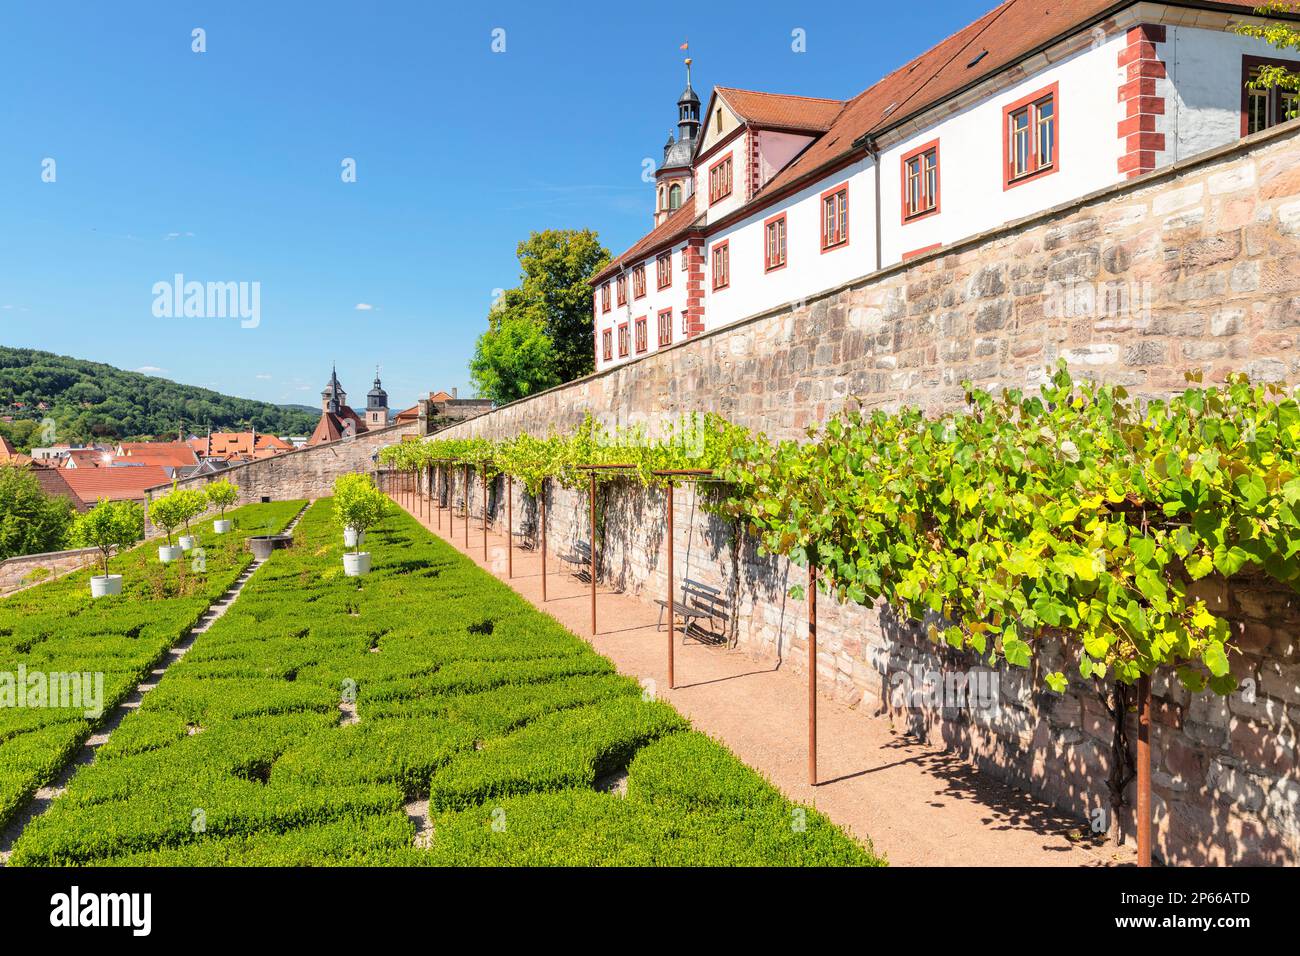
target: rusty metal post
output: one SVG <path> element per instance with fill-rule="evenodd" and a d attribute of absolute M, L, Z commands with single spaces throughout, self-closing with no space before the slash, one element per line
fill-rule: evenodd
<path fill-rule="evenodd" d="M 445 482 L 447 489 L 447 494 L 448 502 L 447 509 L 449 522 L 448 531 L 448 541 L 454 544 L 454 477 L 455 471 L 453 466 L 449 465 L 446 470 Z"/>
<path fill-rule="evenodd" d="M 675 589 L 674 548 L 674 491 L 671 478 L 667 485 L 667 502 L 666 506 L 667 518 L 667 610 L 669 619 L 668 636 L 668 685 L 670 690 L 675 687 L 674 657 L 675 649 L 675 605 L 674 601 Z"/>
<path fill-rule="evenodd" d="M 512 510 L 513 484 L 512 477 L 507 474 L 506 479 L 507 503 L 507 534 L 508 578 L 513 579 L 513 519 Z"/>
<path fill-rule="evenodd" d="M 547 520 L 546 499 L 547 481 L 544 477 L 541 482 L 541 486 L 539 495 L 540 509 L 541 564 L 542 594 L 543 602 L 547 602 L 547 568 L 546 564 L 547 546 Z"/>
<path fill-rule="evenodd" d="M 434 505 L 434 509 L 437 529 L 441 530 L 441 519 L 442 513 L 440 492 L 441 480 L 441 465 L 436 463 L 433 467 L 433 483 L 434 493 L 437 498 Z"/>
<path fill-rule="evenodd" d="M 488 560 L 488 518 L 489 496 L 489 487 L 486 467 L 483 474 L 483 500 L 482 509 L 483 513 L 482 520 L 483 542 L 483 559 L 486 564 Z"/>
<path fill-rule="evenodd" d="M 813 786 L 817 784 L 817 631 L 816 613 L 817 593 L 817 570 L 815 564 L 809 563 L 807 600 L 808 604 L 808 762 L 809 784 Z"/>
<path fill-rule="evenodd" d="M 464 466 L 464 505 L 465 509 L 464 518 L 464 548 L 468 554 L 469 545 L 469 534 L 471 497 L 471 488 L 470 467 L 468 464 Z"/>
<path fill-rule="evenodd" d="M 1137 686 L 1137 705 L 1138 727 L 1136 773 L 1137 777 L 1137 796 L 1135 824 L 1139 867 L 1150 867 L 1152 863 L 1151 764 L 1151 747 L 1150 742 L 1152 698 L 1151 676 L 1140 675 Z M 1125 719 L 1126 715 L 1121 714 L 1118 719 Z"/>
<path fill-rule="evenodd" d="M 590 538 L 591 616 L 591 632 L 594 637 L 596 633 L 597 625 L 597 608 L 596 559 L 597 555 L 596 540 L 596 476 L 594 471 L 590 473 L 589 486 Z"/>

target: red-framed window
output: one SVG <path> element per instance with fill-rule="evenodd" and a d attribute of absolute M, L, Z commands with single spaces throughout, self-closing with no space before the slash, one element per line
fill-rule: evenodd
<path fill-rule="evenodd" d="M 657 282 L 657 289 L 662 290 L 670 287 L 672 282 L 671 251 L 658 255 L 656 260 Z"/>
<path fill-rule="evenodd" d="M 659 347 L 664 347 L 671 344 L 672 336 L 672 314 L 670 308 L 659 312 L 657 318 L 657 343 Z"/>
<path fill-rule="evenodd" d="M 618 354 L 620 358 L 625 357 L 629 354 L 629 329 L 627 321 L 618 325 Z"/>
<path fill-rule="evenodd" d="M 648 324 L 646 316 L 640 316 L 635 321 L 635 347 L 638 354 L 648 351 Z"/>
<path fill-rule="evenodd" d="M 601 299 L 602 313 L 608 313 L 611 309 L 611 292 L 610 283 L 607 281 L 601 285 Z"/>
<path fill-rule="evenodd" d="M 908 222 L 940 212 L 940 173 L 939 142 L 935 140 L 905 154 L 902 158 L 902 221 Z"/>
<path fill-rule="evenodd" d="M 1250 56 L 1243 56 L 1242 75 L 1241 135 L 1245 136 L 1274 126 L 1296 116 L 1300 106 L 1300 92 L 1275 88 L 1268 89 L 1254 89 L 1247 85 L 1256 79 L 1264 67 L 1282 67 L 1292 73 L 1300 71 L 1300 61 Z"/>
<path fill-rule="evenodd" d="M 638 299 L 646 296 L 646 271 L 645 264 L 643 263 L 638 265 L 633 269 L 632 278 L 633 298 Z"/>
<path fill-rule="evenodd" d="M 709 169 L 709 190 L 710 204 L 715 203 L 731 194 L 733 185 L 733 163 L 731 153 L 711 165 Z"/>
<path fill-rule="evenodd" d="M 689 262 L 690 256 L 689 251 L 689 247 L 684 247 L 681 254 L 681 263 L 680 267 L 681 271 L 685 272 L 689 271 Z"/>
<path fill-rule="evenodd" d="M 625 274 L 620 274 L 616 279 L 616 297 L 618 306 L 623 306 L 627 304 L 627 283 Z"/>
<path fill-rule="evenodd" d="M 823 252 L 838 248 L 847 244 L 849 240 L 848 184 L 843 184 L 821 193 L 821 248 Z"/>
<path fill-rule="evenodd" d="M 712 289 L 716 291 L 729 287 L 729 239 L 713 244 L 712 251 Z"/>
<path fill-rule="evenodd" d="M 612 330 L 608 329 L 602 331 L 602 348 L 603 360 L 607 362 L 611 361 L 613 357 L 613 346 L 612 341 L 613 337 Z"/>
<path fill-rule="evenodd" d="M 1003 109 L 1004 188 L 1011 188 L 1024 182 L 1056 172 L 1060 165 L 1059 149 L 1060 119 L 1059 84 L 1055 83 L 1010 104 Z"/>
<path fill-rule="evenodd" d="M 785 212 L 765 220 L 764 226 L 764 268 L 767 273 L 784 267 L 787 262 L 787 220 Z"/>

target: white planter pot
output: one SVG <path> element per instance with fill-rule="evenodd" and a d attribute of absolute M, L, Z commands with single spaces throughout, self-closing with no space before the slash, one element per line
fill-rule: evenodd
<path fill-rule="evenodd" d="M 232 521 L 228 519 L 218 519 L 214 521 L 214 532 L 220 534 L 228 533 L 231 529 L 232 525 Z"/>
<path fill-rule="evenodd" d="M 369 573 L 371 568 L 371 554 L 367 552 L 348 552 L 343 555 L 343 563 L 346 576 L 361 576 Z"/>
<path fill-rule="evenodd" d="M 163 563 L 170 563 L 180 558 L 183 553 L 183 549 L 179 546 L 165 546 L 159 546 L 158 552 L 159 554 L 159 560 Z"/>
<path fill-rule="evenodd" d="M 196 538 L 191 535 L 183 535 L 178 538 L 179 545 L 182 551 L 187 552 L 193 549 L 196 543 Z"/>
<path fill-rule="evenodd" d="M 91 593 L 93 598 L 114 595 L 120 595 L 122 590 L 122 575 L 112 574 L 105 576 L 92 576 L 90 580 Z"/>
<path fill-rule="evenodd" d="M 360 544 L 364 544 L 366 535 L 366 531 L 357 532 L 354 528 L 348 527 L 344 529 L 344 543 L 346 547 L 355 547 Z"/>

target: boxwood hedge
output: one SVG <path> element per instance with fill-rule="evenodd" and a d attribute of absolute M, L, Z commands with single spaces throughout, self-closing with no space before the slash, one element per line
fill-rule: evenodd
<path fill-rule="evenodd" d="M 644 699 L 642 688 L 579 639 L 403 514 L 392 515 L 368 535 L 374 571 L 359 580 L 341 575 L 342 537 L 324 500 L 301 520 L 298 547 L 275 553 L 227 613 L 164 678 L 46 813 L 26 828 L 10 862 L 21 865 L 417 865 L 569 864 L 870 865 L 881 861 L 812 809 L 794 806 L 759 776 L 661 702 Z M 417 836 L 413 801 L 427 801 L 430 831 Z"/>

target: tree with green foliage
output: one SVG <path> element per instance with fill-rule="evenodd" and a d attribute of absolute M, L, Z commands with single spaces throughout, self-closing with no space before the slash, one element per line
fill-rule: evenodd
<path fill-rule="evenodd" d="M 344 529 L 353 529 L 356 533 L 354 551 L 359 554 L 362 534 L 378 524 L 389 511 L 389 502 L 387 497 L 377 489 L 369 475 L 355 474 L 345 474 L 336 479 L 333 487 L 335 516 Z"/>
<path fill-rule="evenodd" d="M 207 485 L 205 492 L 207 500 L 211 505 L 218 508 L 221 518 L 225 518 L 226 509 L 236 502 L 239 492 L 239 487 L 226 479 L 221 479 Z"/>
<path fill-rule="evenodd" d="M 47 495 L 34 474 L 28 468 L 15 466 L 0 466 L 0 560 L 15 556 L 59 550 L 65 545 L 68 529 L 73 519 L 74 509 L 68 498 Z"/>
<path fill-rule="evenodd" d="M 594 368 L 592 294 L 588 281 L 609 261 L 609 254 L 592 230 L 546 230 L 534 233 L 516 248 L 521 269 L 521 285 L 505 291 L 489 312 L 488 330 L 481 336 L 470 366 L 471 376 L 481 394 L 501 404 L 589 374 Z"/>
<path fill-rule="evenodd" d="M 1241 36 L 1264 40 L 1279 51 L 1300 49 L 1300 29 L 1295 24 L 1275 21 L 1267 23 L 1240 23 L 1233 28 Z M 1300 94 L 1300 73 L 1294 72 L 1281 65 L 1269 64 L 1258 68 L 1246 85 L 1249 89 L 1276 91 L 1292 94 Z M 1300 2 L 1276 2 L 1263 4 L 1255 9 L 1255 13 L 1263 18 L 1284 15 L 1293 17 L 1300 16 Z M 1292 105 L 1285 109 L 1284 119 L 1293 119 L 1297 116 L 1296 99 L 1291 99 Z"/>
<path fill-rule="evenodd" d="M 174 531 L 185 522 L 185 504 L 179 491 L 174 488 L 171 492 L 155 499 L 149 505 L 149 519 L 153 525 L 163 531 L 167 539 L 168 546 L 173 546 Z"/>
<path fill-rule="evenodd" d="M 100 551 L 104 577 L 109 575 L 109 559 L 114 548 L 120 548 L 132 545 L 144 536 L 144 517 L 142 508 L 137 502 L 121 501 L 114 502 L 101 499 L 94 508 L 78 516 L 72 526 L 70 536 L 74 544 L 81 547 L 95 547 Z"/>

